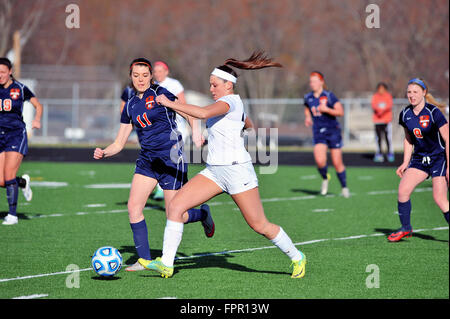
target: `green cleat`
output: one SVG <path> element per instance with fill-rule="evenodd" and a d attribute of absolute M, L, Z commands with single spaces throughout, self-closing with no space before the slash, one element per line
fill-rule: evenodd
<path fill-rule="evenodd" d="M 165 200 L 164 199 L 164 194 L 163 190 L 158 186 L 160 185 L 158 185 L 153 195 L 152 196 L 153 199 L 157 201 Z"/>
<path fill-rule="evenodd" d="M 174 268 L 175 267 L 169 267 L 164 265 L 162 262 L 160 257 L 159 257 L 154 260 L 146 260 L 142 258 L 139 258 L 138 261 L 145 269 L 150 270 L 156 271 L 161 274 L 161 277 L 165 278 L 169 278 L 173 276 Z"/>
<path fill-rule="evenodd" d="M 301 260 L 297 261 L 292 261 L 291 266 L 292 268 L 293 266 L 293 271 L 291 277 L 292 278 L 303 278 L 305 274 L 306 270 L 306 258 L 304 254 L 302 252 L 301 254 L 303 258 Z"/>

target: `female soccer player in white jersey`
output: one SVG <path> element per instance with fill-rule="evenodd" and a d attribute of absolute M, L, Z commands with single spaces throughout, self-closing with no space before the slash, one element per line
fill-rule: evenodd
<path fill-rule="evenodd" d="M 292 278 L 302 278 L 305 274 L 306 257 L 296 248 L 291 240 L 281 227 L 269 222 L 265 216 L 258 189 L 258 181 L 249 155 L 244 146 L 244 140 L 241 134 L 242 130 L 250 126 L 250 122 L 244 111 L 242 100 L 239 95 L 234 94 L 234 88 L 237 78 L 237 74 L 231 67 L 242 69 L 259 69 L 269 67 L 281 67 L 281 64 L 273 62 L 261 52 L 252 54 L 250 58 L 244 61 L 240 61 L 233 59 L 226 60 L 225 64 L 214 69 L 209 80 L 211 93 L 215 103 L 205 107 L 174 103 L 160 94 L 155 101 L 174 110 L 180 110 L 196 118 L 207 120 L 208 136 L 208 155 L 206 168 L 182 187 L 172 200 L 169 206 L 169 213 L 164 235 L 163 253 L 162 257 L 152 261 L 142 259 L 138 260 L 145 268 L 159 272 L 164 277 L 172 277 L 174 268 L 173 264 L 177 250 L 182 238 L 183 228 L 183 212 L 204 202 L 223 192 L 227 192 L 238 206 L 245 220 L 253 230 L 269 239 L 292 260 L 293 269 Z"/>

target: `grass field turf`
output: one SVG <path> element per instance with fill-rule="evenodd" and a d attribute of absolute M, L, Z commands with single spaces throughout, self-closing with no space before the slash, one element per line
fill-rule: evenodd
<path fill-rule="evenodd" d="M 396 203 L 397 178 L 393 168 L 348 168 L 348 182 L 352 195 L 351 200 L 338 196 L 340 189 L 335 173 L 331 169 L 330 197 L 316 195 L 321 183 L 314 167 L 280 166 L 275 175 L 259 175 L 261 197 L 269 220 L 282 226 L 292 239 L 306 255 L 308 260 L 306 276 L 300 280 L 291 279 L 288 259 L 266 239 L 252 231 L 247 225 L 229 196 L 223 194 L 210 201 L 217 234 L 211 239 L 206 238 L 200 223 L 186 225 L 178 256 L 185 257 L 202 254 L 207 256 L 177 260 L 174 278 L 164 279 L 151 271 L 128 273 L 123 270 L 112 280 L 101 280 L 90 269 L 90 257 L 99 246 L 112 245 L 121 251 L 125 264 L 132 264 L 137 258 L 126 211 L 129 188 L 86 188 L 87 184 L 130 183 L 134 164 L 95 163 L 91 164 L 24 162 L 19 173 L 28 173 L 32 176 L 34 197 L 28 205 L 19 193 L 19 224 L 14 226 L 0 226 L 0 299 L 43 294 L 51 298 L 292 298 L 449 298 L 449 261 L 448 226 L 432 199 L 431 181 L 424 182 L 412 198 L 412 221 L 414 229 L 424 229 L 413 237 L 398 243 L 388 243 L 385 235 L 359 236 L 387 233 L 399 227 Z M 165 222 L 163 203 L 149 200 L 149 207 L 145 211 L 153 257 L 160 256 Z M 70 274 L 54 274 L 65 271 L 69 264 L 76 264 L 83 271 L 79 272 L 80 288 L 66 288 L 66 280 Z M 366 288 L 366 267 L 372 263 L 379 267 L 380 288 Z M 64 182 L 68 186 L 56 187 L 44 187 L 35 184 L 45 181 Z M 6 195 L 1 195 L 0 216 L 4 217 L 7 211 Z M 192 165 L 189 172 L 191 177 L 203 167 Z M 239 252 L 211 254 L 228 250 L 243 250 Z"/>

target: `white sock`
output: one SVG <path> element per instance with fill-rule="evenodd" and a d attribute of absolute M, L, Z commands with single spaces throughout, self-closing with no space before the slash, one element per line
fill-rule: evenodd
<path fill-rule="evenodd" d="M 298 261 L 302 259 L 302 255 L 299 250 L 295 247 L 292 241 L 289 236 L 288 236 L 280 226 L 280 230 L 278 234 L 275 238 L 270 241 L 276 246 L 292 260 L 294 261 Z"/>
<path fill-rule="evenodd" d="M 165 229 L 164 236 L 163 249 L 163 253 L 161 259 L 162 263 L 167 266 L 173 267 L 175 256 L 182 239 L 184 225 L 183 223 L 175 222 L 167 219 L 167 223 Z"/>

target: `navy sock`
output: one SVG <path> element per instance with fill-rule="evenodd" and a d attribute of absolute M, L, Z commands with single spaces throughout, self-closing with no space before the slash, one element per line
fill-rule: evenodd
<path fill-rule="evenodd" d="M 446 218 L 447 223 L 449 223 L 449 211 L 448 211 L 444 213 L 443 213 L 445 220 Z"/>
<path fill-rule="evenodd" d="M 411 202 L 409 199 L 407 202 L 401 203 L 403 202 L 398 202 L 398 213 L 402 227 L 403 230 L 411 230 L 412 228 L 410 221 L 411 207 Z"/>
<path fill-rule="evenodd" d="M 15 178 L 14 180 L 5 181 L 6 192 L 7 194 L 7 198 L 9 206 L 9 214 L 16 216 L 17 216 L 16 210 L 17 206 L 18 194 L 18 184 Z"/>
<path fill-rule="evenodd" d="M 188 215 L 189 217 L 187 222 L 185 223 L 191 223 L 201 221 L 205 219 L 206 217 L 206 212 L 200 209 L 192 209 L 188 210 Z"/>
<path fill-rule="evenodd" d="M 327 165 L 322 168 L 318 168 L 319 173 L 322 177 L 324 179 L 328 179 L 327 175 L 327 171 L 328 167 Z"/>
<path fill-rule="evenodd" d="M 133 233 L 133 237 L 136 249 L 139 257 L 147 260 L 151 260 L 151 256 L 150 251 L 148 237 L 148 232 L 146 223 L 144 218 L 141 222 L 135 223 L 130 223 L 131 228 Z"/>
<path fill-rule="evenodd" d="M 338 178 L 340 182 L 342 188 L 347 187 L 346 176 L 346 170 L 344 169 L 345 170 L 340 173 L 336 172 Z"/>

